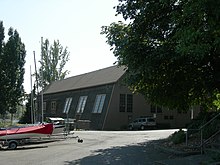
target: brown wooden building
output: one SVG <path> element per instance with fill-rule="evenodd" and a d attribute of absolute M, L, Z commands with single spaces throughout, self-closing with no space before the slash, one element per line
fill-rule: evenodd
<path fill-rule="evenodd" d="M 44 91 L 44 117 L 59 117 L 66 118 L 66 117 L 78 120 L 89 121 L 89 129 L 96 130 L 117 130 L 126 129 L 129 122 L 140 116 L 155 116 L 159 127 L 168 128 L 181 128 L 191 121 L 192 116 L 192 112 L 194 112 L 194 116 L 197 115 L 196 111 L 190 111 L 186 113 L 179 113 L 176 111 L 172 111 L 162 108 L 153 106 L 146 102 L 143 96 L 139 94 L 133 94 L 127 87 L 123 85 L 123 77 L 126 72 L 125 68 L 116 66 L 113 66 L 73 77 L 51 83 Z"/>

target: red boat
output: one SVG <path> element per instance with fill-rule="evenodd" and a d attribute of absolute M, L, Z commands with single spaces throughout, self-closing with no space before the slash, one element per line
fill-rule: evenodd
<path fill-rule="evenodd" d="M 12 140 L 27 139 L 34 137 L 39 137 L 47 135 L 51 135 L 53 131 L 53 125 L 52 123 L 48 123 L 46 124 L 42 124 L 26 126 L 22 127 L 12 128 L 1 130 L 0 131 L 0 141 L 8 140 Z"/>

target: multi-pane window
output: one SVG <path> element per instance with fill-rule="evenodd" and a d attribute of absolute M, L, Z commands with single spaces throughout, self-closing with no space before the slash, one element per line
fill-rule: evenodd
<path fill-rule="evenodd" d="M 152 105 L 151 106 L 151 113 L 156 113 L 156 106 Z"/>
<path fill-rule="evenodd" d="M 151 105 L 151 113 L 162 113 L 162 108 L 158 106 Z"/>
<path fill-rule="evenodd" d="M 126 94 L 128 95 L 124 94 L 120 94 L 119 109 L 120 112 L 126 112 L 124 111 L 131 112 L 133 111 L 133 95 L 131 94 Z"/>
<path fill-rule="evenodd" d="M 167 120 L 173 120 L 174 118 L 174 116 L 172 115 L 168 116 L 164 116 L 164 119 Z"/>
<path fill-rule="evenodd" d="M 51 104 L 51 114 L 56 114 L 56 101 L 52 101 Z"/>
<path fill-rule="evenodd" d="M 72 99 L 71 97 L 67 98 L 66 99 L 66 100 L 64 108 L 63 113 L 66 113 L 66 115 L 69 111 L 71 105 Z"/>
<path fill-rule="evenodd" d="M 133 110 L 133 95 L 129 94 L 127 96 L 127 112 L 132 112 Z"/>
<path fill-rule="evenodd" d="M 77 113 L 83 113 L 86 103 L 87 99 L 88 96 L 80 96 L 77 108 Z"/>
<path fill-rule="evenodd" d="M 104 103 L 106 95 L 107 94 L 100 94 L 102 95 L 97 95 L 96 98 L 93 110 L 93 113 L 101 113 L 103 108 Z"/>

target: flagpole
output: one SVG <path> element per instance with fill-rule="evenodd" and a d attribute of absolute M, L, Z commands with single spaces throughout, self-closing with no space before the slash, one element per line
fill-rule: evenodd
<path fill-rule="evenodd" d="M 43 108 L 44 110 L 43 103 L 44 105 L 43 100 L 43 88 L 44 90 L 43 83 L 43 64 L 42 67 L 42 71 L 41 69 L 42 74 L 41 72 L 42 76 L 41 74 L 42 85 L 41 96 L 41 101 L 42 115 L 42 124 L 44 120 Z M 43 63 L 43 44 L 42 46 L 43 42 L 43 37 L 41 37 L 41 63 Z"/>

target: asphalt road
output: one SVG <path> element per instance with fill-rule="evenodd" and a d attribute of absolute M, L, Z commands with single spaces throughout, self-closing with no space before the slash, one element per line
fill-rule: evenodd
<path fill-rule="evenodd" d="M 177 130 L 154 130 L 150 131 L 76 131 L 73 135 L 69 135 L 65 140 L 62 136 L 55 136 L 50 139 L 57 139 L 53 142 L 42 143 L 31 145 L 20 146 L 15 150 L 0 150 L 0 164 L 15 165 L 73 165 L 78 164 L 82 165 L 117 164 L 136 165 L 141 164 L 150 165 L 154 164 L 154 162 L 162 159 L 166 159 L 169 155 L 159 152 L 155 150 L 152 144 L 154 140 L 156 140 L 168 137 L 171 134 Z M 78 136 L 83 139 L 83 143 L 78 143 L 76 136 Z"/>

